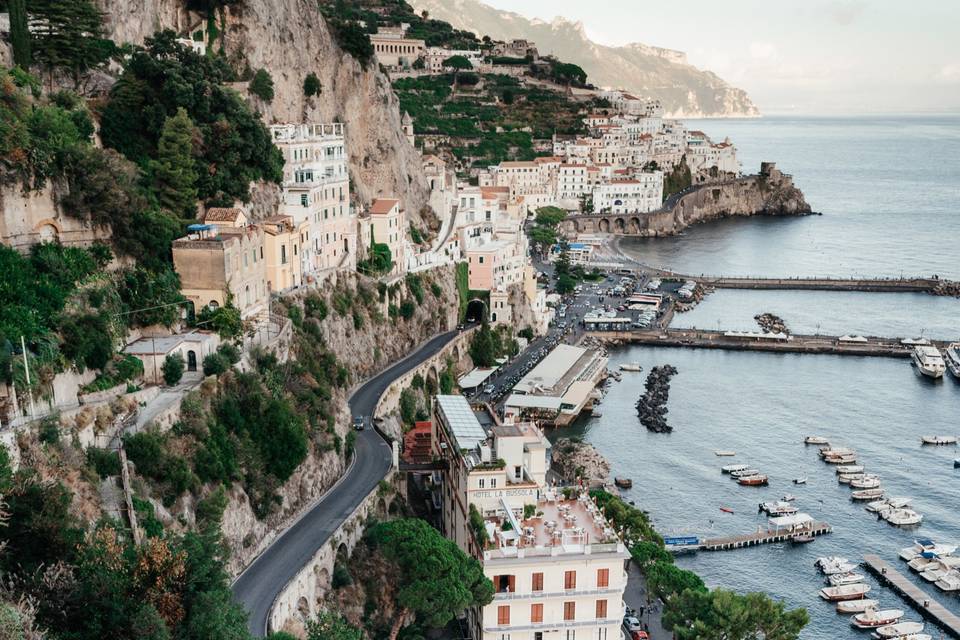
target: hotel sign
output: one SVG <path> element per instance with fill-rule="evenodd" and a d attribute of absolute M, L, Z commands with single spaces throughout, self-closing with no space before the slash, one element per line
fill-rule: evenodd
<path fill-rule="evenodd" d="M 500 489 L 496 490 L 475 490 L 471 492 L 474 497 L 479 498 L 484 498 L 521 497 L 536 496 L 538 491 L 534 486 L 529 488 Z"/>

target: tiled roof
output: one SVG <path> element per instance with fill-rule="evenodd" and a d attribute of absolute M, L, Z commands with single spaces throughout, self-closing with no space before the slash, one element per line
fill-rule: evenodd
<path fill-rule="evenodd" d="M 207 210 L 204 218 L 205 222 L 232 222 L 236 221 L 238 217 L 244 214 L 243 210 L 238 208 L 229 208 L 215 207 Z"/>
<path fill-rule="evenodd" d="M 389 214 L 395 205 L 399 204 L 400 200 L 391 198 L 379 198 L 374 200 L 371 204 L 369 211 L 370 214 L 382 215 Z"/>

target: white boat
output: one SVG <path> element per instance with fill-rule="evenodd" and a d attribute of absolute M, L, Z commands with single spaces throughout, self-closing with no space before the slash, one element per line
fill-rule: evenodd
<path fill-rule="evenodd" d="M 820 597 L 829 601 L 843 601 L 861 599 L 871 590 L 871 586 L 863 583 L 858 583 L 832 587 L 824 587 L 819 592 Z"/>
<path fill-rule="evenodd" d="M 918 345 L 913 348 L 912 360 L 914 364 L 923 375 L 934 379 L 941 378 L 946 368 L 945 361 L 936 346 Z"/>
<path fill-rule="evenodd" d="M 839 573 L 829 576 L 827 580 L 831 586 L 838 586 L 854 584 L 863 582 L 865 578 L 862 574 L 858 574 L 850 572 L 843 573 Z"/>
<path fill-rule="evenodd" d="M 730 473 L 731 477 L 738 479 L 742 477 L 754 476 L 760 474 L 759 470 L 751 468 L 744 468 Z"/>
<path fill-rule="evenodd" d="M 862 629 L 869 629 L 876 628 L 893 624 L 899 621 L 905 614 L 904 610 L 896 609 L 879 610 L 869 609 L 864 612 L 856 615 L 851 620 L 851 624 Z"/>
<path fill-rule="evenodd" d="M 953 445 L 957 444 L 958 440 L 957 436 L 939 435 L 921 436 L 922 444 L 941 445 Z"/>
<path fill-rule="evenodd" d="M 901 622 L 899 623 L 878 628 L 875 632 L 876 637 L 883 639 L 895 639 L 912 634 L 920 633 L 924 627 L 924 623 L 914 622 Z"/>
<path fill-rule="evenodd" d="M 843 465 L 836 467 L 836 474 L 855 474 L 864 472 L 864 467 L 861 465 Z"/>
<path fill-rule="evenodd" d="M 851 488 L 858 489 L 874 489 L 880 487 L 880 481 L 879 477 L 867 475 L 862 476 L 864 477 L 851 479 L 850 484 Z"/>
<path fill-rule="evenodd" d="M 802 485 L 807 483 L 807 478 L 805 475 L 804 477 L 794 478 L 793 483 L 798 485 Z"/>
<path fill-rule="evenodd" d="M 622 371 L 633 372 L 638 372 L 642 371 L 642 366 L 638 363 L 624 363 L 619 365 L 619 369 Z"/>
<path fill-rule="evenodd" d="M 922 572 L 937 565 L 936 558 L 931 558 L 919 556 L 908 562 L 908 566 L 912 571 Z"/>
<path fill-rule="evenodd" d="M 825 445 L 829 444 L 829 440 L 827 438 L 820 436 L 808 436 L 804 439 L 805 444 L 814 445 Z"/>
<path fill-rule="evenodd" d="M 715 450 L 714 452 L 716 456 L 721 457 L 731 457 L 736 455 L 736 452 L 731 450 Z"/>
<path fill-rule="evenodd" d="M 891 524 L 898 526 L 906 526 L 917 525 L 922 522 L 923 516 L 912 509 L 892 509 L 881 513 L 881 517 Z"/>
<path fill-rule="evenodd" d="M 844 447 L 836 447 L 826 446 L 820 448 L 819 452 L 820 458 L 825 458 L 831 456 L 851 455 L 855 455 L 856 451 L 852 449 Z"/>
<path fill-rule="evenodd" d="M 836 558 L 832 561 L 826 562 L 818 566 L 819 570 L 826 576 L 831 576 L 839 574 L 850 574 L 857 568 L 857 564 L 850 562 L 844 558 Z"/>
<path fill-rule="evenodd" d="M 956 377 L 960 380 L 960 342 L 955 342 L 948 345 L 948 346 L 944 351 L 944 358 L 947 369 Z"/>
<path fill-rule="evenodd" d="M 883 489 L 879 488 L 858 490 L 851 492 L 851 499 L 856 500 L 871 501 L 883 497 L 884 493 Z"/>
<path fill-rule="evenodd" d="M 837 455 L 824 456 L 824 462 L 828 464 L 846 465 L 851 464 L 855 464 L 857 460 L 855 454 L 837 454 Z"/>
<path fill-rule="evenodd" d="M 909 562 L 919 557 L 933 558 L 950 555 L 957 549 L 957 545 L 948 545 L 938 544 L 931 539 L 916 539 L 912 546 L 902 549 L 899 554 L 900 558 Z"/>
<path fill-rule="evenodd" d="M 864 612 L 868 609 L 878 607 L 879 601 L 875 599 L 866 599 L 843 601 L 839 602 L 836 606 L 836 610 L 838 613 L 845 614 L 860 613 Z"/>
<path fill-rule="evenodd" d="M 766 513 L 772 517 L 775 517 L 787 515 L 792 515 L 798 512 L 798 508 L 785 501 L 777 501 L 775 502 L 764 502 L 759 504 L 759 510 Z"/>
<path fill-rule="evenodd" d="M 791 502 L 796 500 L 797 498 L 795 495 L 787 493 L 782 498 L 782 500 L 786 502 Z"/>
<path fill-rule="evenodd" d="M 732 473 L 738 471 L 745 470 L 749 468 L 747 464 L 733 464 L 727 465 L 722 467 L 721 469 L 723 473 Z"/>
<path fill-rule="evenodd" d="M 846 484 L 850 484 L 854 480 L 860 480 L 864 478 L 864 474 L 860 473 L 861 474 L 843 474 L 839 475 L 837 479 L 839 483 Z"/>
<path fill-rule="evenodd" d="M 954 570 L 945 574 L 938 579 L 935 584 L 940 590 L 951 592 L 956 591 L 960 591 L 960 571 Z"/>
<path fill-rule="evenodd" d="M 893 640 L 933 640 L 933 638 L 930 634 L 918 633 L 913 633 L 895 637 Z M 876 637 L 876 634 L 873 635 Z"/>
<path fill-rule="evenodd" d="M 960 558 L 951 556 L 947 556 L 937 559 L 934 563 L 927 565 L 920 574 L 922 578 L 930 582 L 935 582 L 947 575 L 960 569 Z"/>

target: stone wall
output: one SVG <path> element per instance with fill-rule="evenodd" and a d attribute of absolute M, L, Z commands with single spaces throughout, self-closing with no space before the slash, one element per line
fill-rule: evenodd
<path fill-rule="evenodd" d="M 40 191 L 25 191 L 19 182 L 0 186 L 0 243 L 4 244 L 24 253 L 34 244 L 45 241 L 56 241 L 69 246 L 88 246 L 97 240 L 109 241 L 111 231 L 106 227 L 95 227 L 84 221 L 64 215 L 56 204 L 57 190 L 52 181 L 48 181 L 47 185 Z"/>

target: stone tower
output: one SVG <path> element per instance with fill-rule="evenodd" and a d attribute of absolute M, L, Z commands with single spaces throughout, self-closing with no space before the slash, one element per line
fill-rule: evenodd
<path fill-rule="evenodd" d="M 413 120 L 407 111 L 405 111 L 402 117 L 401 123 L 403 132 L 410 144 L 415 146 L 415 138 Z"/>

